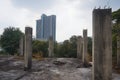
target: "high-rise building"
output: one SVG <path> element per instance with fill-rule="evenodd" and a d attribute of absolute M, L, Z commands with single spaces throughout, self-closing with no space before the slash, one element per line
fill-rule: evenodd
<path fill-rule="evenodd" d="M 41 19 L 37 20 L 36 21 L 36 38 L 39 40 L 47 40 L 51 37 L 53 37 L 54 42 L 56 39 L 56 16 L 54 15 L 48 16 L 44 14 L 42 14 Z"/>

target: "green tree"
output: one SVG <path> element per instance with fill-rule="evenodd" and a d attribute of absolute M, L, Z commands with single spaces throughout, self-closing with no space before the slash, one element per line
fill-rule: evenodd
<path fill-rule="evenodd" d="M 23 34 L 18 28 L 11 27 L 5 28 L 3 34 L 2 33 L 0 41 L 2 49 L 6 50 L 4 51 L 12 55 L 15 55 L 13 54 L 17 53 L 19 46 L 19 41 L 21 37 Z"/>
<path fill-rule="evenodd" d="M 90 37 L 88 37 L 88 52 L 92 57 L 92 38 Z"/>
<path fill-rule="evenodd" d="M 120 23 L 120 9 L 118 9 L 118 10 L 113 12 L 112 15 L 112 19 L 115 20 L 116 23 Z"/>
<path fill-rule="evenodd" d="M 76 44 L 77 40 L 77 36 L 73 35 L 75 36 L 73 36 L 68 40 L 66 40 L 62 43 L 57 43 L 57 48 L 55 53 L 57 57 L 76 57 L 77 51 L 77 42 Z"/>
<path fill-rule="evenodd" d="M 58 50 L 60 45 L 56 42 L 54 44 L 54 56 L 57 57 L 58 57 Z"/>
<path fill-rule="evenodd" d="M 73 35 L 74 36 L 71 36 L 69 40 L 64 40 L 63 43 L 56 43 L 55 48 L 55 53 L 56 57 L 71 57 L 76 58 L 77 54 L 77 36 Z M 90 37 L 88 37 L 88 52 L 91 56 L 92 54 L 92 38 Z"/>
<path fill-rule="evenodd" d="M 58 43 L 57 53 L 57 57 L 72 57 L 71 52 L 71 45 L 69 41 L 70 40 L 65 40 L 63 43 L 59 44 Z"/>
<path fill-rule="evenodd" d="M 71 47 L 70 51 L 69 52 L 69 57 L 77 57 L 77 36 L 73 35 L 73 37 L 72 35 L 70 39 L 69 39 Z"/>
<path fill-rule="evenodd" d="M 117 50 L 117 36 L 120 36 L 120 9 L 119 9 L 116 11 L 112 12 L 112 18 L 113 22 L 112 33 L 112 44 L 113 56 L 116 56 Z"/>
<path fill-rule="evenodd" d="M 48 42 L 45 41 L 33 40 L 32 45 L 33 51 L 31 52 L 36 53 L 38 53 L 42 55 L 43 57 L 47 57 L 48 55 Z"/>

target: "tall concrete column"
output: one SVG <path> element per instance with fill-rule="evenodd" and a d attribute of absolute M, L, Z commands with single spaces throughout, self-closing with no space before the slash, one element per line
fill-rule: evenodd
<path fill-rule="evenodd" d="M 112 80 L 112 32 L 110 31 L 112 31 L 111 27 L 112 29 L 111 22 L 111 9 L 94 9 L 93 12 L 93 49 L 92 53 L 93 57 L 93 67 L 92 76 L 92 80 Z"/>
<path fill-rule="evenodd" d="M 22 57 L 24 53 L 24 37 L 22 35 L 19 42 L 19 53 Z"/>
<path fill-rule="evenodd" d="M 28 27 L 25 27 L 25 51 L 24 55 L 25 65 L 25 70 L 27 70 L 31 69 L 32 65 L 32 28 Z"/>
<path fill-rule="evenodd" d="M 80 36 L 78 36 L 77 41 L 77 58 L 81 59 L 82 61 L 82 47 L 83 49 L 82 45 L 83 47 L 82 42 L 82 37 Z"/>
<path fill-rule="evenodd" d="M 87 46 L 87 42 L 88 44 L 87 39 L 87 30 L 85 28 L 83 31 L 83 55 L 82 59 L 83 63 L 88 63 L 88 57 Z"/>
<path fill-rule="evenodd" d="M 120 36 L 117 36 L 117 66 L 120 67 Z"/>
<path fill-rule="evenodd" d="M 49 57 L 54 57 L 54 43 L 52 35 L 49 39 L 49 46 L 48 51 L 49 49 L 49 55 L 48 53 Z"/>

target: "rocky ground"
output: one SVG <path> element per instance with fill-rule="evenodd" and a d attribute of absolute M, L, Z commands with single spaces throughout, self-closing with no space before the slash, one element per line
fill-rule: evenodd
<path fill-rule="evenodd" d="M 33 59 L 32 68 L 30 71 L 24 71 L 24 60 L 21 58 L 9 56 L 0 56 L 0 80 L 91 80 L 91 67 L 86 67 L 85 69 L 85 65 L 82 64 L 81 60 L 73 58 L 46 58 L 41 60 L 37 60 Z M 113 73 L 113 79 L 111 80 L 120 80 L 120 75 L 115 73 Z"/>

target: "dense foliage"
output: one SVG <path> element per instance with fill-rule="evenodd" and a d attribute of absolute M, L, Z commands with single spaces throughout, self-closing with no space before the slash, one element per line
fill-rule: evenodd
<path fill-rule="evenodd" d="M 113 12 L 112 15 L 112 19 L 115 20 L 116 23 L 120 23 L 120 9 L 118 9 L 118 10 Z"/>
<path fill-rule="evenodd" d="M 76 57 L 77 47 L 76 40 L 77 42 L 77 37 L 76 36 L 72 36 L 69 40 L 66 40 L 62 43 L 58 43 L 56 48 L 55 49 L 55 55 L 58 57 Z"/>
<path fill-rule="evenodd" d="M 113 56 L 116 56 L 117 50 L 117 37 L 120 37 L 120 9 L 118 9 L 118 10 L 113 12 L 112 15 L 113 24 L 112 31 L 112 44 Z"/>
<path fill-rule="evenodd" d="M 19 46 L 19 41 L 20 39 L 23 34 L 18 28 L 10 27 L 9 28 L 5 28 L 3 34 L 1 35 L 0 42 L 2 48 L 5 52 L 10 54 L 13 55 L 16 53 L 17 53 Z"/>
<path fill-rule="evenodd" d="M 60 43 L 55 42 L 54 53 L 55 57 L 74 57 L 75 58 L 77 54 L 77 36 L 73 35 L 75 36 L 73 36 L 68 40 L 66 40 Z M 33 54 L 37 53 L 38 54 L 42 55 L 43 57 L 47 57 L 48 55 L 48 42 L 44 41 L 34 40 L 33 43 Z M 88 54 L 89 52 L 91 56 L 92 53 L 92 41 L 91 37 L 88 37 Z"/>
<path fill-rule="evenodd" d="M 66 40 L 62 43 L 58 43 L 56 48 L 55 46 L 56 49 L 55 50 L 55 55 L 58 57 L 74 57 L 74 59 L 77 55 L 77 36 L 73 35 L 75 36 L 73 36 L 68 40 Z M 91 37 L 88 37 L 88 52 L 91 56 L 92 54 L 92 41 Z"/>
<path fill-rule="evenodd" d="M 48 42 L 45 41 L 33 40 L 32 45 L 33 50 L 33 54 L 39 54 L 44 57 L 47 57 L 48 55 Z"/>
<path fill-rule="evenodd" d="M 90 37 L 88 37 L 88 53 L 91 57 L 92 55 L 92 38 Z"/>

